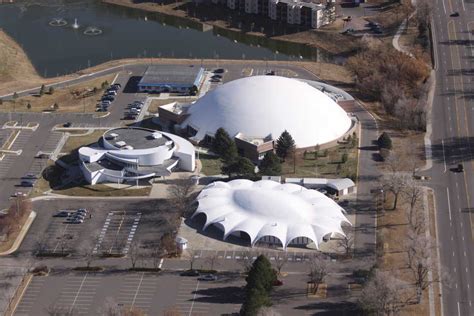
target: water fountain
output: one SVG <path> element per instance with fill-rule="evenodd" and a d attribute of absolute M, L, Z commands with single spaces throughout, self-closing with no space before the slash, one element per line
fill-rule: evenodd
<path fill-rule="evenodd" d="M 79 28 L 79 24 L 77 22 L 77 18 L 74 19 L 74 24 L 72 24 L 72 28 L 74 29 L 78 29 Z"/>
<path fill-rule="evenodd" d="M 103 31 L 97 27 L 91 26 L 92 27 L 87 27 L 83 33 L 84 34 L 90 36 L 95 36 L 99 35 L 103 33 Z"/>
<path fill-rule="evenodd" d="M 50 26 L 59 27 L 61 27 L 67 25 L 67 21 L 63 18 L 53 18 L 49 23 Z"/>

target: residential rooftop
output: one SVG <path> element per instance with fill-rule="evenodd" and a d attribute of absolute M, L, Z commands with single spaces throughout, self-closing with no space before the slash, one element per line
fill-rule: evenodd
<path fill-rule="evenodd" d="M 149 86 L 165 84 L 193 84 L 198 76 L 202 69 L 202 68 L 198 66 L 189 65 L 158 65 L 154 66 L 149 66 L 145 72 L 138 85 Z"/>

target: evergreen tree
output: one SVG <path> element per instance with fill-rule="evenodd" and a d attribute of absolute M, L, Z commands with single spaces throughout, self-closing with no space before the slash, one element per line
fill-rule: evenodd
<path fill-rule="evenodd" d="M 51 95 L 54 93 L 54 87 L 51 86 L 49 89 L 48 93 Z"/>
<path fill-rule="evenodd" d="M 253 264 L 250 270 L 246 279 L 247 283 L 246 288 L 247 290 L 260 287 L 264 289 L 268 295 L 269 291 L 270 292 L 276 279 L 276 275 L 275 271 L 272 267 L 270 261 L 263 255 L 259 255 Z"/>
<path fill-rule="evenodd" d="M 277 156 L 284 160 L 295 148 L 295 142 L 289 132 L 285 130 L 280 136 L 277 140 L 276 147 L 276 152 Z"/>
<path fill-rule="evenodd" d="M 278 157 L 273 151 L 268 151 L 265 155 L 259 166 L 260 172 L 260 173 L 264 175 L 275 176 L 280 175 L 282 170 L 280 161 Z"/>
<path fill-rule="evenodd" d="M 240 315 L 245 316 L 253 316 L 257 315 L 261 307 L 266 306 L 270 306 L 271 304 L 270 300 L 268 296 L 263 289 L 259 288 L 251 289 L 246 292 L 245 299 L 240 311 Z"/>
<path fill-rule="evenodd" d="M 45 91 L 45 86 L 43 83 L 40 88 L 39 95 L 42 96 L 44 95 Z"/>
<path fill-rule="evenodd" d="M 383 132 L 378 139 L 377 142 L 380 148 L 387 149 L 392 149 L 392 141 L 388 133 L 384 132 Z"/>
<path fill-rule="evenodd" d="M 30 103 L 27 103 L 27 109 L 30 110 L 31 110 L 32 107 Z"/>
<path fill-rule="evenodd" d="M 229 164 L 234 161 L 237 156 L 237 148 L 235 142 L 223 128 L 219 128 L 216 132 L 211 148 L 213 152 L 220 156 L 224 161 L 225 163 Z"/>
<path fill-rule="evenodd" d="M 223 160 L 225 161 L 221 168 L 222 173 L 227 175 L 230 177 L 235 174 L 235 175 L 246 176 L 250 176 L 254 174 L 255 167 L 253 163 L 247 158 L 243 157 L 239 157 L 228 161 Z"/>
<path fill-rule="evenodd" d="M 270 263 L 264 255 L 260 255 L 254 262 L 250 270 L 246 279 L 247 283 L 245 290 L 246 292 L 245 300 L 241 309 L 240 314 L 246 316 L 256 315 L 259 309 L 264 306 L 270 306 L 271 302 L 269 296 L 271 290 L 276 279 L 276 272 L 272 268 Z"/>

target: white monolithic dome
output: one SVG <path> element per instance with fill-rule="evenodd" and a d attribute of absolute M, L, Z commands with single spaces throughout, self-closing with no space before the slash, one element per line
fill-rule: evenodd
<path fill-rule="evenodd" d="M 322 242 L 324 237 L 336 234 L 345 235 L 340 224 L 345 223 L 351 224 L 344 215 L 343 210 L 337 203 L 316 190 L 311 190 L 295 184 L 282 184 L 268 180 L 262 180 L 255 182 L 248 180 L 235 180 L 228 182 L 214 182 L 204 188 L 197 198 L 198 207 L 192 217 L 205 213 L 206 220 L 203 229 L 205 229 L 210 225 L 214 225 L 224 231 L 224 240 L 231 234 L 241 232 L 248 234 L 251 245 L 266 237 L 275 237 L 285 249 L 293 240 L 301 237 L 312 240 L 317 247 Z"/>
<path fill-rule="evenodd" d="M 351 127 L 351 120 L 343 109 L 326 94 L 304 82 L 294 79 L 284 77 L 267 75 L 247 77 L 226 83 L 210 92 L 195 102 L 188 110 L 188 118 L 181 124 L 182 128 L 190 127 L 197 132 L 193 138 L 200 141 L 207 135 L 213 136 L 218 128 L 224 128 L 232 137 L 240 133 L 248 137 L 265 138 L 269 136 L 273 139 L 277 139 L 285 129 L 294 137 L 297 147 L 301 148 L 324 144 L 335 140 L 344 135 Z"/>

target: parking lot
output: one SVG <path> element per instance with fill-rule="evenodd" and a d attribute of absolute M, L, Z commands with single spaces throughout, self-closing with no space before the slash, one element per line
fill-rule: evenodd
<path fill-rule="evenodd" d="M 242 287 L 245 283 L 243 278 L 234 274 L 223 275 L 216 281 L 209 282 L 203 281 L 198 281 L 196 277 L 183 277 L 176 273 L 164 273 L 160 275 L 141 272 L 143 273 L 86 273 L 54 274 L 43 277 L 33 277 L 31 282 L 17 308 L 15 315 L 51 315 L 51 311 L 73 311 L 75 315 L 103 315 L 107 307 L 116 306 L 123 308 L 137 308 L 143 311 L 148 315 L 161 315 L 168 310 L 178 311 L 184 315 L 202 315 L 206 314 L 215 315 L 235 313 L 239 311 L 242 300 Z"/>
<path fill-rule="evenodd" d="M 18 252 L 24 255 L 31 255 L 40 249 L 46 252 L 61 253 L 70 253 L 77 255 L 92 250 L 100 254 L 127 254 L 131 243 L 135 241 L 142 244 L 158 241 L 165 229 L 169 229 L 166 218 L 169 211 L 166 207 L 166 203 L 158 201 L 141 199 L 92 199 L 39 200 L 35 202 L 33 207 L 38 215 Z M 72 224 L 67 222 L 67 217 L 52 217 L 60 210 L 74 211 L 80 208 L 86 208 L 88 212 L 84 219 L 83 223 Z"/>
<path fill-rule="evenodd" d="M 112 211 L 108 213 L 103 226 L 99 234 L 97 241 L 94 246 L 93 253 L 126 254 L 128 253 L 131 244 L 137 231 L 138 226 L 142 213 L 135 211 Z"/>

